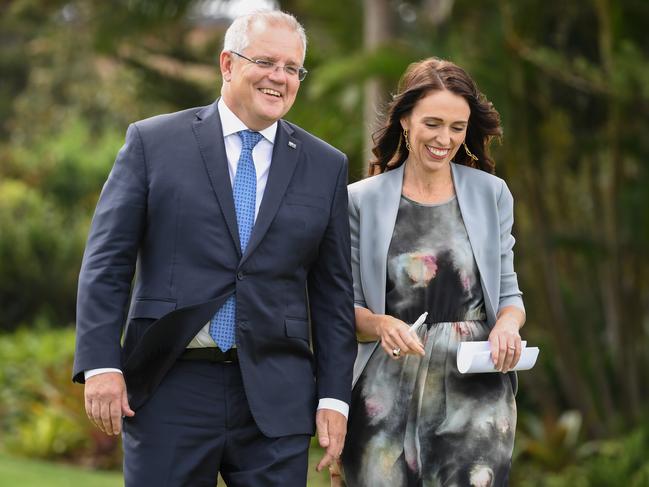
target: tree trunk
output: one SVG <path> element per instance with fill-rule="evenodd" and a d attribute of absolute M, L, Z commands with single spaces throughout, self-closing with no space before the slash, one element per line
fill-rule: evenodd
<path fill-rule="evenodd" d="M 366 51 L 370 52 L 387 43 L 394 37 L 394 31 L 392 21 L 394 14 L 391 10 L 389 0 L 364 0 L 364 46 Z M 368 174 L 369 163 L 373 156 L 371 150 L 373 146 L 372 133 L 378 128 L 377 124 L 380 118 L 381 112 L 387 100 L 389 89 L 381 79 L 375 77 L 366 81 L 364 88 L 364 130 L 363 175 Z"/>

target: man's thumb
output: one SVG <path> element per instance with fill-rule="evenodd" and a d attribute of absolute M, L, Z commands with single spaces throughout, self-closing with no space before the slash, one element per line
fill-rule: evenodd
<path fill-rule="evenodd" d="M 329 437 L 328 429 L 328 425 L 327 422 L 322 422 L 318 427 L 318 437 L 320 446 L 324 448 L 328 447 L 330 442 Z"/>
<path fill-rule="evenodd" d="M 135 413 L 129 406 L 127 393 L 125 390 L 122 395 L 122 415 L 125 416 L 132 417 L 136 414 Z"/>

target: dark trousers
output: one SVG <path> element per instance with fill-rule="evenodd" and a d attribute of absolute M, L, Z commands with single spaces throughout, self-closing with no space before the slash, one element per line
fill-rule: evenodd
<path fill-rule="evenodd" d="M 153 395 L 136 413 L 134 417 L 125 419 L 123 437 L 125 487 L 215 487 L 219 472 L 229 487 L 305 486 L 307 478 L 309 435 L 298 435 L 269 439 L 257 428 L 249 409 L 238 364 L 213 363 L 202 361 L 179 361 L 169 372 Z"/>

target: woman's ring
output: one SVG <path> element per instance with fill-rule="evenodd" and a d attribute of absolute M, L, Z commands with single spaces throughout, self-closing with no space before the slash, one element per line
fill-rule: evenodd
<path fill-rule="evenodd" d="M 392 355 L 395 357 L 400 357 L 401 353 L 401 349 L 397 347 L 392 350 Z"/>
<path fill-rule="evenodd" d="M 516 350 L 516 346 L 508 346 L 508 349 L 512 350 Z"/>

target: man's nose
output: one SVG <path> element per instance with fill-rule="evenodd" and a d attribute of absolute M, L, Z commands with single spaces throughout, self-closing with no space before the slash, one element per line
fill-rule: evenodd
<path fill-rule="evenodd" d="M 268 77 L 273 81 L 279 83 L 285 83 L 287 80 L 287 75 L 283 67 L 281 66 L 276 65 L 273 70 L 269 73 Z"/>

